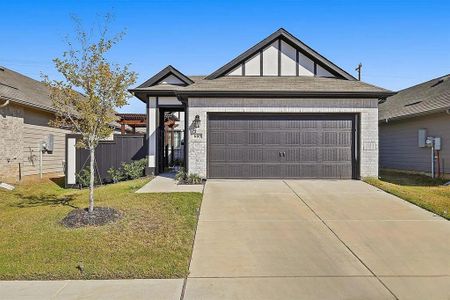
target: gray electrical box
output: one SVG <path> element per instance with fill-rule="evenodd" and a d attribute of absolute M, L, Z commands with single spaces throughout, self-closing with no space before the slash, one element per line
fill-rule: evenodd
<path fill-rule="evenodd" d="M 419 129 L 418 132 L 418 147 L 422 148 L 426 147 L 426 129 Z"/>
<path fill-rule="evenodd" d="M 434 140 L 434 146 L 435 150 L 441 150 L 441 138 L 439 137 L 435 137 Z"/>
<path fill-rule="evenodd" d="M 48 137 L 46 145 L 46 150 L 49 152 L 53 152 L 54 144 L 54 136 L 53 134 L 49 134 Z"/>

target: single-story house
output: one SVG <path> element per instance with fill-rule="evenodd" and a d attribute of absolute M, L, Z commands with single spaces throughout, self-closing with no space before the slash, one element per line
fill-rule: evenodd
<path fill-rule="evenodd" d="M 62 175 L 64 170 L 65 144 L 65 134 L 69 131 L 49 126 L 49 121 L 54 118 L 54 111 L 47 87 L 43 83 L 18 73 L 5 67 L 0 67 L 0 126 L 1 130 L 0 143 L 0 181 L 16 181 L 25 177 L 42 174 L 46 176 Z"/>
<path fill-rule="evenodd" d="M 436 145 L 438 149 L 435 154 L 435 175 L 444 174 L 450 175 L 450 75 L 445 75 L 400 91 L 395 95 L 387 98 L 386 102 L 379 104 L 380 156 L 380 168 L 422 172 L 430 174 L 432 161 L 431 156 L 431 148 L 422 142 L 427 137 L 435 137 L 440 138 L 440 145 Z"/>
<path fill-rule="evenodd" d="M 392 92 L 357 80 L 351 75 L 282 28 L 272 34 L 210 74 L 203 76 L 188 76 L 170 65 L 137 87 L 129 91 L 147 104 L 148 172 L 156 174 L 164 171 L 161 163 L 164 159 L 163 138 L 163 117 L 166 112 L 180 111 L 185 114 L 184 150 L 186 171 L 208 178 L 358 178 L 378 175 L 378 102 L 393 94 Z"/>
<path fill-rule="evenodd" d="M 55 113 L 48 87 L 42 82 L 33 79 L 5 67 L 0 66 L 0 154 L 0 181 L 14 182 L 23 179 L 41 175 L 47 177 L 64 175 L 65 161 L 65 135 L 70 131 L 50 126 L 49 122 L 54 119 Z M 120 124 L 114 123 L 115 132 L 120 133 Z M 126 125 L 125 130 L 131 133 L 132 128 Z"/>

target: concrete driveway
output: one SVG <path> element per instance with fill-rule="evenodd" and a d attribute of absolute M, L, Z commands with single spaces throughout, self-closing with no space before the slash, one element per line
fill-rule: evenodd
<path fill-rule="evenodd" d="M 184 299 L 416 299 L 450 299 L 450 222 L 360 181 L 302 180 L 209 180 L 206 184 L 190 269 L 184 292 Z"/>

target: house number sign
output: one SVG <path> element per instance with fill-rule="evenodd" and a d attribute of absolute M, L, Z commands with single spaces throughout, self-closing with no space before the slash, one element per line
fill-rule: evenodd
<path fill-rule="evenodd" d="M 193 129 L 192 132 L 193 138 L 200 139 L 202 138 L 202 133 L 197 132 L 197 129 Z"/>

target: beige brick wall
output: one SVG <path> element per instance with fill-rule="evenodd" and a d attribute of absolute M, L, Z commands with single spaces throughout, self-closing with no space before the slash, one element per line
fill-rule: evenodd
<path fill-rule="evenodd" d="M 361 139 L 360 164 L 360 173 L 361 177 L 365 177 L 378 176 L 378 116 L 377 99 L 264 99 L 208 98 L 190 98 L 188 112 L 189 123 L 191 125 L 196 115 L 199 115 L 201 120 L 200 127 L 193 132 L 191 127 L 188 137 L 188 171 L 206 177 L 207 163 L 207 114 L 210 112 L 241 112 L 282 113 L 360 113 L 360 135 Z"/>
<path fill-rule="evenodd" d="M 10 104 L 8 106 L 0 108 L 0 181 L 9 178 L 17 179 L 19 172 L 19 164 L 23 159 L 22 153 L 23 145 L 23 135 L 24 113 L 23 107 Z"/>

